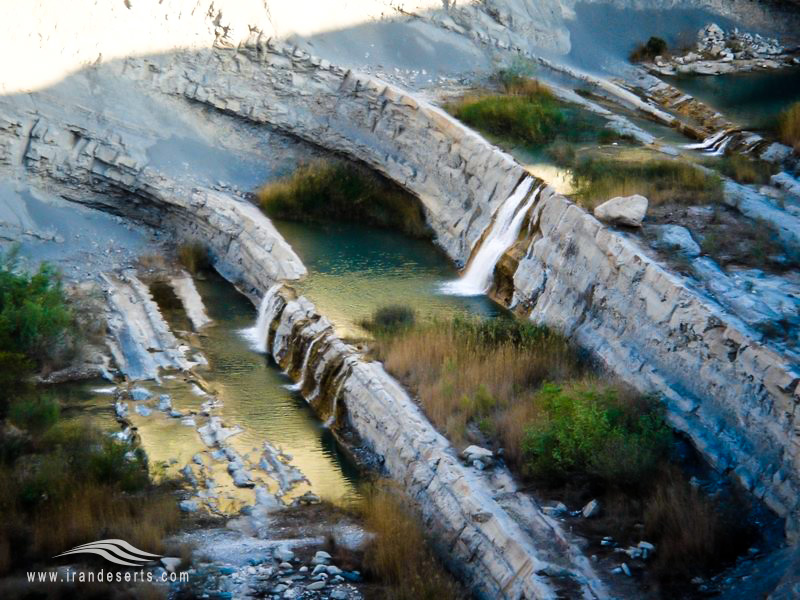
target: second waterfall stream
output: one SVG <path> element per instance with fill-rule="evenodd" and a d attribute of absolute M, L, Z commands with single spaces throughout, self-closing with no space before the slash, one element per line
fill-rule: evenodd
<path fill-rule="evenodd" d="M 531 193 L 531 189 L 535 180 L 527 176 L 499 208 L 486 236 L 463 276 L 457 280 L 445 283 L 441 288 L 443 292 L 456 295 L 472 296 L 485 294 L 491 285 L 492 277 L 495 266 L 503 254 L 516 240 L 525 216 L 541 190 L 541 186 Z"/>

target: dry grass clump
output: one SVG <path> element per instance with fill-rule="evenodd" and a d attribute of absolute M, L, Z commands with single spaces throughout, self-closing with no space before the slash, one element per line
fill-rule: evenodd
<path fill-rule="evenodd" d="M 317 160 L 298 167 L 291 175 L 265 185 L 257 193 L 258 203 L 265 213 L 274 218 L 307 222 L 324 222 L 332 220 L 359 222 L 385 228 L 398 230 L 414 237 L 426 238 L 432 236 L 419 201 L 402 189 L 363 166 L 340 160 Z"/>
<path fill-rule="evenodd" d="M 177 251 L 177 256 L 180 263 L 189 273 L 194 274 L 211 268 L 212 264 L 208 249 L 202 242 L 196 241 L 188 241 L 179 245 Z"/>
<path fill-rule="evenodd" d="M 793 148 L 796 152 L 800 153 L 800 102 L 795 102 L 779 116 L 779 133 L 782 141 Z"/>
<path fill-rule="evenodd" d="M 576 196 L 585 207 L 591 208 L 613 197 L 640 194 L 648 198 L 651 205 L 671 203 L 690 205 L 717 204 L 722 200 L 722 182 L 718 176 L 709 174 L 686 162 L 658 159 L 638 161 L 627 161 L 590 157 L 586 157 L 576 164 L 573 170 L 574 185 L 577 191 Z"/>
<path fill-rule="evenodd" d="M 764 184 L 769 183 L 771 176 L 775 173 L 776 167 L 771 163 L 759 159 L 755 159 L 739 154 L 733 154 L 723 158 L 716 164 L 709 162 L 709 166 L 718 168 L 721 173 L 743 184 Z"/>
<path fill-rule="evenodd" d="M 644 535 L 649 539 L 658 540 L 657 554 L 653 567 L 657 575 L 674 579 L 681 576 L 686 577 L 698 572 L 708 572 L 732 560 L 745 551 L 755 540 L 756 534 L 745 518 L 736 514 L 736 510 L 730 505 L 726 510 L 696 487 L 691 485 L 676 467 L 665 467 L 652 493 L 647 499 L 644 509 Z"/>
<path fill-rule="evenodd" d="M 543 380 L 561 380 L 578 375 L 583 371 L 579 361 L 565 338 L 544 328 L 510 319 L 484 320 L 456 318 L 449 321 L 421 324 L 389 338 L 379 338 L 376 347 L 388 370 L 416 391 L 429 418 L 457 445 L 467 442 L 467 423 L 474 422 L 488 433 L 497 433 L 509 452 L 516 453 L 518 446 L 511 447 L 504 442 L 521 439 L 525 422 L 505 417 L 507 412 L 524 411 L 516 406 Z"/>
<path fill-rule="evenodd" d="M 358 510 L 363 519 L 365 528 L 375 535 L 365 552 L 365 565 L 366 573 L 386 585 L 381 597 L 390 600 L 456 600 L 466 597 L 465 592 L 438 562 L 429 548 L 419 516 L 409 504 L 401 490 L 386 482 L 367 487 Z"/>

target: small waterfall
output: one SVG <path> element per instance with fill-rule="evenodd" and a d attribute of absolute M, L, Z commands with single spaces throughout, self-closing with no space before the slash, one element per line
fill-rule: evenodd
<path fill-rule="evenodd" d="M 257 319 L 255 325 L 240 332 L 244 339 L 247 340 L 253 350 L 263 354 L 267 352 L 267 339 L 270 326 L 274 318 L 275 311 L 278 305 L 278 298 L 277 293 L 283 284 L 276 284 L 267 291 L 261 301 L 259 306 Z"/>
<path fill-rule="evenodd" d="M 723 130 L 707 138 L 699 143 L 683 145 L 683 148 L 690 149 L 699 150 L 711 156 L 720 156 L 724 154 L 725 149 L 733 137 L 727 131 Z"/>
<path fill-rule="evenodd" d="M 335 388 L 332 400 L 332 407 L 330 415 L 324 424 L 324 427 L 329 429 L 331 427 L 335 424 L 338 407 L 338 399 L 342 392 L 349 370 L 346 363 L 342 365 L 341 374 Z"/>
<path fill-rule="evenodd" d="M 306 350 L 300 370 L 300 378 L 298 382 L 288 387 L 291 391 L 297 391 L 301 392 L 305 384 L 307 367 L 313 350 L 318 341 L 320 341 L 324 336 L 328 334 L 328 330 L 324 329 L 321 333 L 311 340 Z"/>
<path fill-rule="evenodd" d="M 485 293 L 490 287 L 495 265 L 506 250 L 516 241 L 523 219 L 540 191 L 541 187 L 531 194 L 527 202 L 520 210 L 520 205 L 528 196 L 534 181 L 532 177 L 527 177 L 517 187 L 511 195 L 501 206 L 498 211 L 487 235 L 464 276 L 457 280 L 446 283 L 440 288 L 443 292 L 455 295 L 479 295 Z"/>

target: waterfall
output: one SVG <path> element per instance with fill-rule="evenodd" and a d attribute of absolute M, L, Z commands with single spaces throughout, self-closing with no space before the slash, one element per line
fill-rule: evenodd
<path fill-rule="evenodd" d="M 301 392 L 305 384 L 307 367 L 314 347 L 328 332 L 326 328 L 318 335 L 312 339 L 307 348 L 302 363 L 300 370 L 300 378 L 298 382 L 288 387 L 291 391 L 297 391 Z"/>
<path fill-rule="evenodd" d="M 324 427 L 328 429 L 334 425 L 336 421 L 336 415 L 338 408 L 338 399 L 343 389 L 346 380 L 349 373 L 347 363 L 342 366 L 341 374 L 336 385 L 334 394 L 333 394 L 331 414 L 324 424 Z"/>
<path fill-rule="evenodd" d="M 527 177 L 518 186 L 498 210 L 489 231 L 463 277 L 457 280 L 445 283 L 441 288 L 443 292 L 456 295 L 482 295 L 490 288 L 495 265 L 507 249 L 516 241 L 523 219 L 538 195 L 541 187 L 531 194 L 526 204 L 520 210 L 520 205 L 528 196 L 534 181 L 532 177 Z"/>
<path fill-rule="evenodd" d="M 731 140 L 731 137 L 729 136 L 727 131 L 723 130 L 707 138 L 699 143 L 683 145 L 683 148 L 690 149 L 699 150 L 712 156 L 719 156 L 723 155 L 726 147 Z"/>
<path fill-rule="evenodd" d="M 243 338 L 248 341 L 252 349 L 257 352 L 262 354 L 267 352 L 267 339 L 270 326 L 274 318 L 276 308 L 279 305 L 277 293 L 283 284 L 276 284 L 270 288 L 263 297 L 259 306 L 257 319 L 255 325 L 240 332 Z"/>

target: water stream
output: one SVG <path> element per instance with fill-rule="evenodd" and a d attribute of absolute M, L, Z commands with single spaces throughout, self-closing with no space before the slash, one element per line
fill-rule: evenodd
<path fill-rule="evenodd" d="M 751 130 L 774 129 L 779 113 L 794 102 L 800 101 L 800 68 L 787 69 L 741 73 L 713 76 L 687 76 L 663 77 L 667 82 L 719 111 L 738 125 Z"/>
<path fill-rule="evenodd" d="M 471 296 L 485 294 L 491 285 L 494 268 L 501 256 L 516 240 L 525 216 L 538 195 L 540 188 L 530 193 L 535 179 L 528 177 L 523 180 L 509 197 L 498 209 L 490 228 L 463 277 L 443 285 L 441 290 L 456 295 Z"/>

